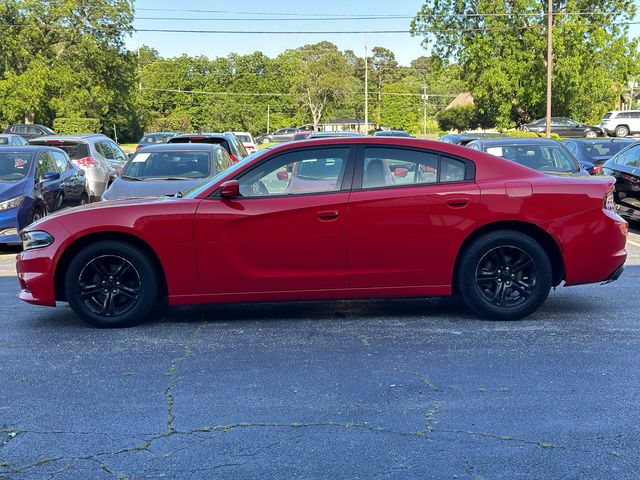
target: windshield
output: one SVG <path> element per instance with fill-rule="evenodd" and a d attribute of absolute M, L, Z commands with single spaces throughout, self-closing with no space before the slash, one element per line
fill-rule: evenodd
<path fill-rule="evenodd" d="M 148 135 L 144 136 L 140 142 L 142 144 L 165 143 L 167 143 L 169 139 L 175 136 L 176 135 L 170 134 L 155 134 L 153 135 Z"/>
<path fill-rule="evenodd" d="M 32 153 L 14 153 L 0 153 L 0 182 L 7 183 L 20 181 L 28 175 L 33 157 Z"/>
<path fill-rule="evenodd" d="M 579 165 L 561 145 L 526 145 L 513 145 L 489 146 L 485 149 L 487 153 L 499 156 L 536 170 L 554 173 L 576 173 L 580 171 Z"/>
<path fill-rule="evenodd" d="M 249 162 L 250 162 L 256 158 L 260 157 L 270 151 L 273 147 L 268 147 L 253 153 L 236 163 L 226 170 L 217 174 L 208 181 L 184 193 L 182 198 L 195 198 L 204 191 L 219 180 L 223 176 L 232 175 L 237 171 L 241 169 Z"/>
<path fill-rule="evenodd" d="M 585 154 L 591 158 L 604 157 L 610 158 L 633 142 L 617 141 L 619 142 L 604 141 L 600 142 L 591 142 L 582 144 L 581 146 Z"/>
<path fill-rule="evenodd" d="M 209 152 L 193 151 L 166 151 L 164 152 L 138 153 L 134 155 L 125 167 L 122 173 L 122 178 L 128 177 L 136 179 L 155 179 L 160 180 L 169 178 L 190 180 L 207 178 L 211 172 L 211 157 Z"/>

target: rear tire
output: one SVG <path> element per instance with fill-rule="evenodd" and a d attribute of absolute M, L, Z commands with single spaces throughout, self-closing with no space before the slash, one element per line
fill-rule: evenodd
<path fill-rule="evenodd" d="M 89 324 L 98 327 L 124 327 L 142 323 L 152 310 L 158 297 L 158 275 L 150 258 L 140 249 L 128 243 L 117 241 L 100 241 L 86 247 L 77 253 L 69 265 L 65 279 L 65 291 L 67 300 L 75 313 Z"/>
<path fill-rule="evenodd" d="M 593 131 L 594 130 L 590 130 L 585 133 L 585 137 L 589 139 L 597 138 L 597 132 Z"/>
<path fill-rule="evenodd" d="M 552 268 L 548 255 L 538 242 L 527 235 L 520 232 L 509 230 L 499 230 L 487 234 L 474 241 L 462 254 L 459 266 L 457 280 L 463 298 L 470 308 L 482 317 L 493 320 L 519 320 L 536 311 L 547 298 L 552 284 Z"/>

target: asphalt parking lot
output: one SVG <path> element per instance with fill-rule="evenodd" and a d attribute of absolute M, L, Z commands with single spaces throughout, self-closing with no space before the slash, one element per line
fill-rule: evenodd
<path fill-rule="evenodd" d="M 628 267 L 620 279 L 613 284 L 558 288 L 538 313 L 523 321 L 503 323 L 478 320 L 456 299 L 294 303 L 165 309 L 150 324 L 124 330 L 97 330 L 82 324 L 66 306 L 55 309 L 34 307 L 18 302 L 12 251 L 3 251 L 0 260 L 0 479 L 107 479 L 294 478 L 361 479 L 392 478 L 529 479 L 640 478 L 640 369 L 640 298 L 640 226 L 634 225 L 630 236 Z"/>

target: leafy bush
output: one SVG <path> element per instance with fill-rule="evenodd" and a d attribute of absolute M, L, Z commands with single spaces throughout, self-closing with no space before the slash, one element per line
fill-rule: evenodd
<path fill-rule="evenodd" d="M 57 134 L 64 135 L 75 135 L 85 133 L 96 133 L 100 132 L 100 120 L 95 118 L 78 118 L 58 117 L 53 122 L 53 129 Z"/>
<path fill-rule="evenodd" d="M 181 115 L 174 115 L 176 116 L 165 117 L 161 117 L 154 119 L 147 129 L 148 132 L 161 132 L 165 131 L 169 132 L 186 133 L 192 132 L 194 131 L 190 117 Z"/>
<path fill-rule="evenodd" d="M 543 133 L 540 133 L 527 131 L 513 130 L 509 130 L 505 132 L 505 133 L 516 138 L 544 138 L 547 136 Z M 551 138 L 559 141 L 561 138 L 557 133 L 551 133 Z"/>
<path fill-rule="evenodd" d="M 440 111 L 436 118 L 440 129 L 444 131 L 454 130 L 461 131 L 475 128 L 477 124 L 475 107 L 472 105 L 461 105 Z"/>

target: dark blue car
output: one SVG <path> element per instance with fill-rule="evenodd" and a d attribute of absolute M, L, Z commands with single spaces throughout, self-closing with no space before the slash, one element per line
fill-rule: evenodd
<path fill-rule="evenodd" d="M 72 163 L 65 152 L 57 148 L 38 146 L 22 146 L 0 148 L 0 244 L 21 244 L 19 231 L 26 226 L 38 220 L 50 212 L 56 211 L 68 206 L 84 204 L 89 200 L 84 172 Z"/>
<path fill-rule="evenodd" d="M 597 175 L 605 162 L 622 150 L 636 141 L 632 139 L 607 138 L 605 139 L 577 139 L 565 140 L 562 142 L 565 146 L 575 157 L 586 171 L 593 175 Z"/>

